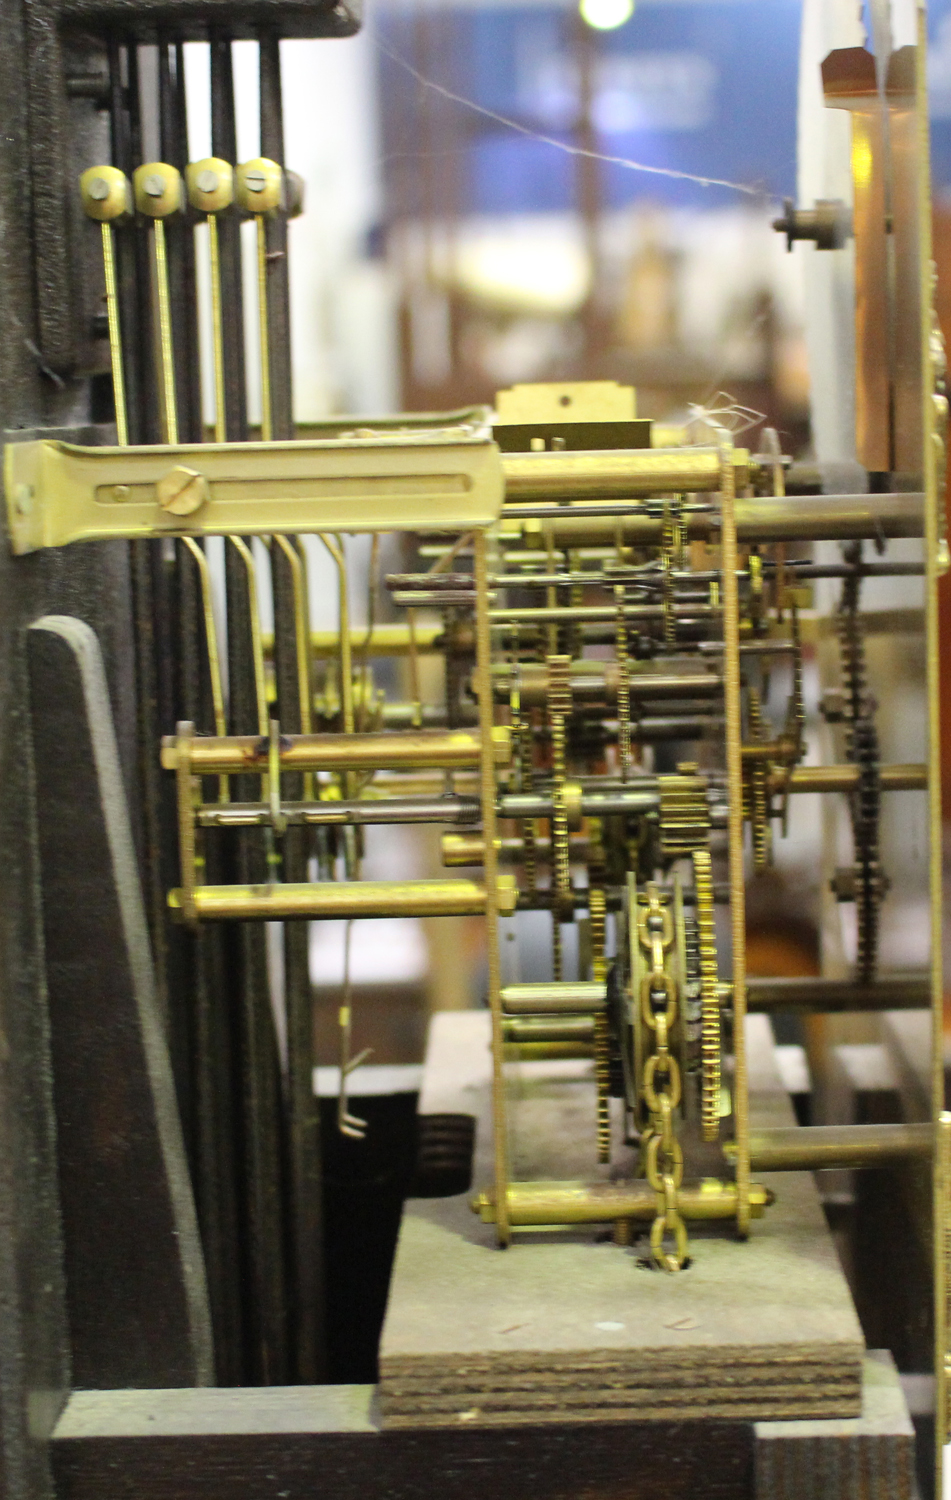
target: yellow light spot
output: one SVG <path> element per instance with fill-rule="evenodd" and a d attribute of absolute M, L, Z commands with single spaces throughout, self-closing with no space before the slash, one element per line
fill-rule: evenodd
<path fill-rule="evenodd" d="M 634 0 L 580 0 L 580 13 L 584 21 L 593 28 L 599 30 L 609 30 L 618 28 L 629 20 L 634 10 Z"/>
<path fill-rule="evenodd" d="M 871 181 L 873 166 L 873 155 L 870 142 L 865 134 L 854 130 L 851 158 L 851 164 L 853 180 L 856 185 L 867 186 Z"/>

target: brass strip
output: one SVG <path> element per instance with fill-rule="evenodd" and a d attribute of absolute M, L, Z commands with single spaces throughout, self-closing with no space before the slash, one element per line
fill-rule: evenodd
<path fill-rule="evenodd" d="M 936 1494 L 945 1490 L 944 1447 L 951 1434 L 949 1418 L 948 1271 L 947 1218 L 951 1201 L 951 1174 L 944 1107 L 943 906 L 941 754 L 940 703 L 940 631 L 938 597 L 939 559 L 944 529 L 935 437 L 935 371 L 932 349 L 934 311 L 930 137 L 926 71 L 927 39 L 925 5 L 919 1 L 917 8 L 917 43 L 914 55 L 918 238 L 917 291 L 919 319 L 920 451 L 924 475 L 924 524 L 926 671 L 928 712 L 927 745 L 929 816 L 929 865 L 932 1004 L 931 1107 L 939 1141 L 932 1187 L 933 1215 L 932 1249 L 935 1308 Z"/>
<path fill-rule="evenodd" d="M 227 725 L 217 632 L 214 614 L 213 592 L 209 564 L 204 550 L 190 537 L 184 537 L 184 542 L 198 566 L 201 592 L 213 710 L 217 735 L 224 738 L 227 734 Z M 224 803 L 230 800 L 230 793 L 227 775 L 221 775 L 219 782 L 219 800 Z"/>
<path fill-rule="evenodd" d="M 177 903 L 184 922 L 193 927 L 197 920 L 195 899 L 196 883 L 196 830 L 193 812 L 193 774 L 190 762 L 190 748 L 194 742 L 194 725 L 182 721 L 177 727 L 176 781 L 179 852 L 182 884 Z"/>
<path fill-rule="evenodd" d="M 227 430 L 225 388 L 222 301 L 218 228 L 216 214 L 207 215 L 209 247 L 213 358 L 215 393 L 215 441 L 222 443 L 227 440 Z"/>
<path fill-rule="evenodd" d="M 256 707 L 259 734 L 265 738 L 268 733 L 268 712 L 264 647 L 259 614 L 256 570 L 252 552 L 242 538 L 232 535 L 227 538 L 238 552 L 245 564 L 247 575 Z"/>
<path fill-rule="evenodd" d="M 266 222 L 263 215 L 256 215 L 257 283 L 259 325 L 261 393 L 261 436 L 264 441 L 271 441 L 273 432 L 267 280 Z"/>
<path fill-rule="evenodd" d="M 156 217 L 153 227 L 159 321 L 160 348 L 166 443 L 177 446 L 178 438 L 177 405 L 170 298 L 164 221 Z"/>
<path fill-rule="evenodd" d="M 104 221 L 101 226 L 108 325 L 116 423 L 118 445 L 125 446 L 128 442 L 128 433 L 125 386 L 115 262 L 113 232 L 111 223 Z"/>
<path fill-rule="evenodd" d="M 746 935 L 745 906 L 741 674 L 739 644 L 739 604 L 737 580 L 737 547 L 734 505 L 735 498 L 733 450 L 726 442 L 721 449 L 721 594 L 723 605 L 725 727 L 728 795 L 729 867 L 733 1001 L 734 1076 L 733 1097 L 736 1150 L 737 1225 L 740 1235 L 748 1234 L 750 1221 L 750 1182 L 748 1084 L 745 1036 L 746 999 L 745 952 Z"/>
<path fill-rule="evenodd" d="M 497 1218 L 497 1238 L 500 1246 L 508 1245 L 510 1238 L 507 1202 L 509 1170 L 504 1068 L 504 1043 L 501 1002 L 501 980 L 498 929 L 500 875 L 498 871 L 495 758 L 493 752 L 494 701 L 491 668 L 491 642 L 488 611 L 487 537 L 482 530 L 474 535 L 474 572 L 476 584 L 476 649 L 475 686 L 478 702 L 480 736 L 482 751 L 480 763 L 485 886 L 487 895 L 485 911 L 488 973 L 488 998 L 492 1020 L 493 1119 L 494 1176 L 496 1200 L 501 1206 Z"/>

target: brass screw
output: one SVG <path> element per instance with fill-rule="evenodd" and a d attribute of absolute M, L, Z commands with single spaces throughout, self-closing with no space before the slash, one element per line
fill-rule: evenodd
<path fill-rule="evenodd" d="M 196 184 L 199 190 L 205 194 L 210 194 L 215 192 L 219 186 L 219 177 L 217 173 L 210 169 L 205 169 L 199 173 L 196 179 Z"/>
<path fill-rule="evenodd" d="M 118 502 L 123 502 L 129 499 L 131 492 L 130 486 L 123 484 L 118 484 L 113 487 L 113 499 Z"/>
<path fill-rule="evenodd" d="M 163 509 L 176 516 L 186 516 L 198 510 L 209 498 L 208 482 L 198 471 L 182 466 L 176 466 L 160 479 L 156 486 L 157 499 Z"/>

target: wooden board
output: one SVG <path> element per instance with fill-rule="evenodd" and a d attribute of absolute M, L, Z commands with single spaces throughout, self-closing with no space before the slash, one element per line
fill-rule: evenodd
<path fill-rule="evenodd" d="M 693 1229 L 693 1262 L 688 1270 L 670 1276 L 640 1268 L 643 1249 L 616 1247 L 600 1228 L 520 1232 L 506 1253 L 495 1248 L 493 1227 L 481 1223 L 469 1209 L 468 1196 L 406 1204 L 381 1345 L 381 1407 L 385 1426 L 509 1425 L 514 1423 L 715 1418 L 736 1420 L 859 1416 L 863 1337 L 810 1174 L 779 1174 L 763 1178 L 778 1196 L 745 1245 L 735 1241 L 727 1224 Z M 516 1177 L 595 1177 L 593 1088 L 589 1062 L 519 1064 L 512 1132 Z M 491 1180 L 489 1109 L 489 1017 L 483 1012 L 438 1014 L 432 1023 L 420 1112 L 469 1112 L 478 1118 L 476 1182 Z M 757 1125 L 793 1124 L 791 1107 L 775 1070 L 768 1018 L 756 1016 L 748 1021 L 752 1115 Z"/>
<path fill-rule="evenodd" d="M 52 1463 L 58 1500 L 360 1500 L 484 1500 L 495 1495 L 530 1500 L 753 1500 L 754 1443 L 752 1426 L 738 1423 L 678 1424 L 562 1424 L 553 1429 L 523 1426 L 506 1433 L 464 1426 L 450 1429 L 380 1431 L 374 1386 L 73 1392 L 54 1432 Z"/>
<path fill-rule="evenodd" d="M 861 1496 L 863 1500 L 915 1500 L 915 1432 L 892 1355 L 887 1350 L 869 1351 L 863 1365 L 862 1412 L 858 1418 L 818 1421 L 757 1422 L 754 1427 L 754 1500 L 832 1500 L 836 1496 Z"/>

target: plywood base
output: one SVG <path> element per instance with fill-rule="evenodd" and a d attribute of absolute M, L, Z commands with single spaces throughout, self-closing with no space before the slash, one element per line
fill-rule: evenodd
<path fill-rule="evenodd" d="M 859 1417 L 863 1335 L 809 1174 L 778 1174 L 766 1180 L 778 1196 L 745 1245 L 736 1241 L 728 1224 L 692 1229 L 693 1264 L 674 1276 L 642 1268 L 643 1247 L 620 1248 L 600 1228 L 520 1232 L 507 1252 L 496 1249 L 493 1229 L 473 1216 L 466 1197 L 406 1204 L 381 1345 L 381 1407 L 385 1426 L 476 1426 L 594 1421 Z M 595 1177 L 593 1088 L 587 1063 L 520 1064 L 515 1090 L 522 1098 L 513 1111 L 513 1152 L 517 1177 Z M 478 1119 L 477 1182 L 490 1181 L 488 1016 L 484 1013 L 446 1013 L 433 1020 L 420 1112 L 465 1111 Z M 794 1123 L 774 1068 L 769 1021 L 753 1016 L 748 1032 L 753 1120 L 760 1125 Z"/>
<path fill-rule="evenodd" d="M 916 1494 L 914 1430 L 892 1357 L 887 1351 L 872 1351 L 864 1360 L 861 1416 L 854 1419 L 819 1421 L 758 1422 L 754 1428 L 755 1500 L 831 1500 L 837 1496 L 861 1496 L 863 1500 L 912 1500 Z"/>

